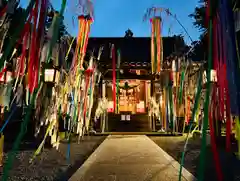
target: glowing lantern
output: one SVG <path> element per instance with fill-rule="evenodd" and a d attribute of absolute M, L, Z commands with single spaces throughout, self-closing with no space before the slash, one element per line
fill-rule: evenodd
<path fill-rule="evenodd" d="M 60 76 L 60 71 L 58 67 L 52 65 L 54 64 L 50 63 L 48 64 L 44 64 L 44 81 L 45 83 L 56 84 L 59 82 Z"/>
<path fill-rule="evenodd" d="M 213 70 L 213 68 L 210 72 L 210 82 L 215 83 L 213 82 L 217 82 L 217 74 L 216 70 Z M 203 76 L 203 84 L 207 83 L 207 76 L 206 71 L 204 71 Z"/>

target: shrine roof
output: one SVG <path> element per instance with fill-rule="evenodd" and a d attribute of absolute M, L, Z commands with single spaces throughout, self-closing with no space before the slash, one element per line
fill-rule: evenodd
<path fill-rule="evenodd" d="M 94 51 L 94 55 L 97 56 L 99 48 L 103 46 L 103 50 L 100 63 L 101 62 L 103 62 L 107 64 L 111 64 L 110 54 L 111 48 L 111 44 L 114 44 L 116 50 L 120 50 L 121 54 L 121 63 L 126 62 L 150 62 L 151 60 L 151 38 L 149 37 L 127 37 L 129 38 L 121 37 L 90 37 L 89 40 L 88 44 L 87 53 L 88 55 L 93 49 Z M 183 42 L 176 37 L 180 37 L 178 36 L 174 36 L 172 37 L 163 37 L 163 53 L 164 59 L 172 54 L 177 49 L 184 47 L 184 40 Z"/>

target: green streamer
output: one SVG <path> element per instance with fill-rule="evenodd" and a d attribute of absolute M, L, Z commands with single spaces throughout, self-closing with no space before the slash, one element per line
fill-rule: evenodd
<path fill-rule="evenodd" d="M 174 125 L 173 120 L 173 106 L 172 91 L 172 87 L 170 84 L 169 89 L 169 100 L 170 114 L 170 126 L 169 126 L 173 131 L 174 126 L 172 125 Z"/>
<path fill-rule="evenodd" d="M 200 157 L 200 164 L 198 176 L 198 181 L 203 181 L 204 179 L 204 172 L 206 153 L 206 137 L 208 125 L 208 110 L 210 95 L 210 85 L 211 87 L 210 80 L 210 74 L 212 65 L 213 57 L 213 20 L 212 13 L 211 0 L 209 0 L 209 8 L 210 14 L 209 12 L 210 17 L 209 22 L 209 48 L 208 63 L 207 76 L 206 91 L 206 95 L 204 105 L 204 119 L 202 133 L 202 139 Z"/>
<path fill-rule="evenodd" d="M 183 72 L 182 70 L 181 76 L 180 83 L 179 95 L 178 99 L 179 101 L 179 105 L 183 104 L 182 103 L 182 101 L 183 97 L 182 99 L 184 84 L 185 80 L 185 76 L 188 68 L 188 66 L 187 64 L 185 68 Z"/>
<path fill-rule="evenodd" d="M 32 10 L 35 3 L 35 0 L 31 0 L 26 10 L 24 11 L 22 16 L 20 18 L 19 16 L 19 21 L 18 21 L 19 23 L 17 27 L 16 28 L 15 34 L 12 35 L 14 36 L 12 36 L 6 49 L 4 51 L 3 49 L 3 54 L 1 58 L 0 59 L 0 69 L 2 69 L 5 61 L 9 56 L 10 55 L 12 54 L 13 49 L 16 44 L 16 43 L 20 36 L 22 31 L 23 31 L 25 23 L 30 12 Z"/>
<path fill-rule="evenodd" d="M 185 76 L 184 71 L 182 71 L 181 74 L 180 85 L 179 92 L 178 96 L 179 95 L 178 99 L 179 101 L 179 105 L 181 105 L 182 101 L 183 91 Z"/>
<path fill-rule="evenodd" d="M 199 106 L 201 96 L 202 84 L 202 69 L 199 73 L 198 84 L 197 91 L 196 93 L 194 107 L 192 113 L 192 120 L 196 119 L 195 118 L 196 113 Z M 185 155 L 188 143 L 190 133 L 193 125 L 193 121 L 190 121 L 190 125 L 188 133 L 186 139 L 185 143 L 181 157 L 180 167 L 179 174 L 179 181 L 181 181 L 182 175 L 182 170 L 184 163 Z"/>
<path fill-rule="evenodd" d="M 119 90 L 120 92 L 119 88 L 119 84 L 120 80 L 119 81 L 120 73 L 120 65 L 121 57 L 120 59 L 121 55 L 119 48 L 117 51 L 118 58 L 117 67 L 117 76 L 116 80 L 117 82 L 116 81 L 117 87 L 117 101 L 116 99 L 117 105 L 117 113 L 119 113 Z"/>
<path fill-rule="evenodd" d="M 62 0 L 61 11 L 60 9 L 60 14 L 55 16 L 53 22 L 53 36 L 50 43 L 48 54 L 46 62 L 49 63 L 51 59 L 52 55 L 53 48 L 57 41 L 59 33 L 59 29 L 60 21 L 63 16 L 64 10 L 65 12 L 66 4 L 67 0 Z"/>

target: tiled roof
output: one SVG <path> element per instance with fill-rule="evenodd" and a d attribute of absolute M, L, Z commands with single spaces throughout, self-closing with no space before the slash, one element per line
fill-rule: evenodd
<path fill-rule="evenodd" d="M 111 45 L 112 44 L 114 44 L 116 49 L 120 49 L 121 53 L 121 62 L 150 62 L 151 56 L 151 38 L 149 37 L 141 37 L 121 38 L 123 37 L 106 38 L 100 37 L 102 38 L 96 38 L 92 37 L 94 38 L 89 38 L 88 47 L 87 53 L 88 51 L 88 53 L 93 50 L 94 50 L 94 55 L 97 55 L 98 51 L 99 48 L 103 46 L 104 48 L 102 53 L 101 60 L 100 62 L 111 63 L 110 55 Z M 176 44 L 176 37 L 163 37 L 163 57 L 167 57 L 173 53 L 177 47 Z"/>

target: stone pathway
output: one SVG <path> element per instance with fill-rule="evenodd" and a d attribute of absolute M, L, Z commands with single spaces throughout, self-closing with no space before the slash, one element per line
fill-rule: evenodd
<path fill-rule="evenodd" d="M 123 136 L 111 135 L 103 142 L 87 160 L 68 181 L 178 181 L 179 164 L 171 157 L 146 136 L 142 135 L 125 135 Z M 183 174 L 182 181 L 194 181 L 195 179 L 193 175 L 189 173 L 186 169 L 183 169 Z"/>

